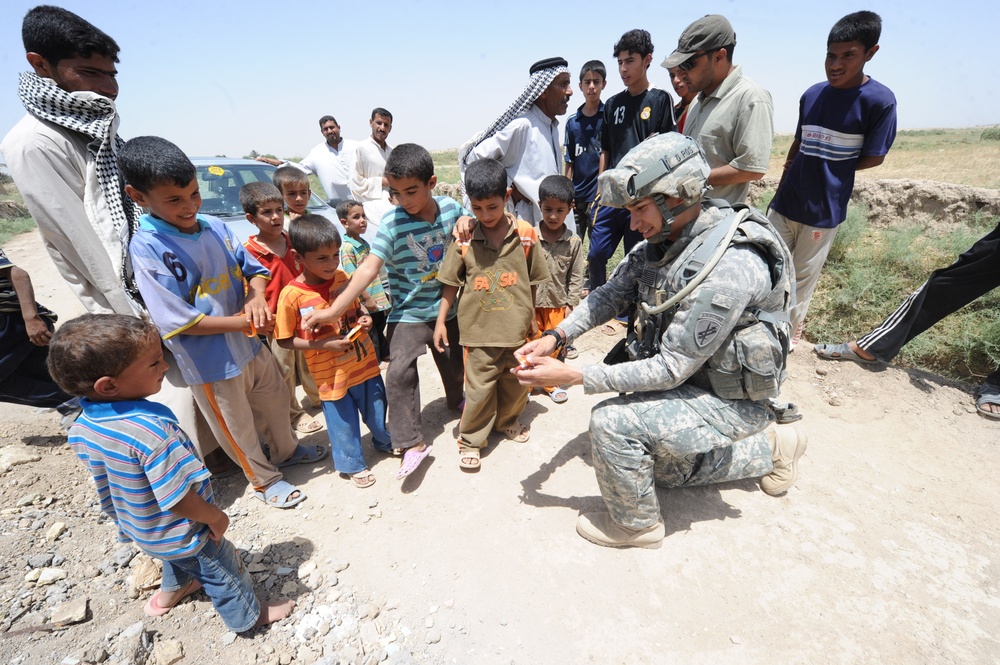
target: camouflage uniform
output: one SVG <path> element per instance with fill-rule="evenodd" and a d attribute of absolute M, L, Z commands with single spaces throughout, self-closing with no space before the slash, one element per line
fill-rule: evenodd
<path fill-rule="evenodd" d="M 586 393 L 611 392 L 628 393 L 602 402 L 593 409 L 590 428 L 597 481 L 614 522 L 633 530 L 651 527 L 661 519 L 653 483 L 666 487 L 709 484 L 766 475 L 773 470 L 771 445 L 762 431 L 774 418 L 762 400 L 720 398 L 719 369 L 726 370 L 726 355 L 740 331 L 756 321 L 755 309 L 787 313 L 791 279 L 787 250 L 760 213 L 740 224 L 735 238 L 707 278 L 673 308 L 662 315 L 657 348 L 652 356 L 614 365 L 599 364 L 583 367 L 583 384 Z M 705 205 L 697 219 L 685 225 L 674 242 L 642 242 L 631 251 L 606 284 L 588 296 L 559 327 L 570 340 L 613 317 L 631 303 L 659 304 L 686 284 L 686 279 L 671 268 L 683 263 L 702 237 L 731 212 Z M 775 390 L 782 379 L 784 351 L 756 338 L 740 349 L 741 356 L 767 364 L 768 355 L 783 354 L 772 383 Z"/>

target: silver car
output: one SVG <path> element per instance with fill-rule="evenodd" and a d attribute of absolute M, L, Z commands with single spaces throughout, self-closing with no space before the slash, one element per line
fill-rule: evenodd
<path fill-rule="evenodd" d="M 215 216 L 229 224 L 239 240 L 244 242 L 258 231 L 256 227 L 247 220 L 239 199 L 239 192 L 243 185 L 259 181 L 272 182 L 276 167 L 250 159 L 233 159 L 224 158 L 191 158 L 197 172 L 196 176 L 202 201 L 200 213 Z M 307 208 L 310 213 L 322 215 L 328 219 L 342 232 L 335 209 L 328 205 L 313 192 Z"/>

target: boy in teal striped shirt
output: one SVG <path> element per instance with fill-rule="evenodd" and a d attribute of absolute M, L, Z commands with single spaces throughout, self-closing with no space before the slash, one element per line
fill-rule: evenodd
<path fill-rule="evenodd" d="M 434 348 L 432 340 L 443 290 L 437 274 L 456 223 L 471 214 L 451 198 L 431 196 L 437 181 L 432 158 L 426 149 L 416 144 L 402 144 L 395 148 L 387 161 L 384 173 L 393 199 L 398 205 L 384 216 L 369 256 L 356 270 L 350 282 L 329 308 L 313 310 L 302 318 L 302 327 L 312 327 L 336 321 L 386 266 L 393 306 L 389 314 L 387 335 L 390 351 L 390 362 L 385 378 L 389 408 L 388 427 L 394 446 L 405 450 L 397 478 L 401 479 L 414 472 L 433 447 L 425 442 L 421 429 L 420 399 L 417 360 L 429 347 L 443 382 L 448 406 L 460 410 L 463 401 L 464 361 L 459 341 L 457 320 L 453 309 L 446 323 L 449 348 L 441 352 Z"/>

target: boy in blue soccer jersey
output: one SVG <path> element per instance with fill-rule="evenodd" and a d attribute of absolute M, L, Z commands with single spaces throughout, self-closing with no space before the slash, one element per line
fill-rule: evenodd
<path fill-rule="evenodd" d="M 600 164 L 601 148 L 600 143 L 604 105 L 600 97 L 606 85 L 606 68 L 600 60 L 586 61 L 581 70 L 579 86 L 585 101 L 566 121 L 564 142 L 565 176 L 573 181 L 575 196 L 575 218 L 579 237 L 584 240 L 591 225 L 590 208 L 597 194 L 597 178 Z"/>
<path fill-rule="evenodd" d="M 811 86 L 801 97 L 796 133 L 784 165 L 784 171 L 770 209 L 768 217 L 791 251 L 796 275 L 795 304 L 791 311 L 793 346 L 799 341 L 811 299 L 839 225 L 846 219 L 848 203 L 853 190 L 856 171 L 881 165 L 894 140 L 896 131 L 896 100 L 890 89 L 864 74 L 864 67 L 879 49 L 881 18 L 872 11 L 860 11 L 846 16 L 838 21 L 829 33 L 825 66 L 828 81 Z"/>
<path fill-rule="evenodd" d="M 303 501 L 305 494 L 284 480 L 277 466 L 318 461 L 329 451 L 324 447 L 298 445 L 291 429 L 288 388 L 270 352 L 257 338 L 257 333 L 269 333 L 275 324 L 264 294 L 269 272 L 245 250 L 224 222 L 197 214 L 201 203 L 195 168 L 177 146 L 159 137 L 138 137 L 127 142 L 120 151 L 119 160 L 128 195 L 150 212 L 142 216 L 128 248 L 138 288 L 151 318 L 176 360 L 185 382 L 191 386 L 195 400 L 225 452 L 241 467 L 254 489 L 255 496 L 270 506 L 287 509 Z M 258 418 L 270 433 L 269 456 L 262 447 L 254 424 Z"/>
<path fill-rule="evenodd" d="M 351 280 L 330 307 L 311 311 L 302 317 L 302 328 L 309 329 L 335 322 L 363 292 L 385 265 L 394 302 L 388 317 L 390 360 L 385 379 L 388 406 L 388 427 L 394 446 L 405 451 L 397 477 L 401 479 L 413 472 L 433 449 L 423 440 L 417 360 L 429 347 L 443 381 L 448 407 L 461 410 L 463 399 L 464 360 L 459 344 L 458 324 L 453 310 L 447 318 L 446 326 L 449 348 L 442 352 L 434 348 L 432 341 L 443 289 L 437 275 L 456 224 L 462 217 L 471 217 L 470 213 L 450 197 L 433 197 L 432 191 L 437 182 L 432 158 L 425 148 L 415 144 L 403 144 L 395 147 L 386 163 L 385 174 L 392 196 L 399 204 L 384 217 L 367 259 L 356 269 Z"/>
<path fill-rule="evenodd" d="M 81 397 L 82 413 L 69 430 L 69 444 L 93 476 L 102 509 L 116 524 L 120 541 L 133 541 L 145 554 L 163 561 L 161 588 L 147 602 L 143 611 L 151 617 L 162 616 L 188 596 L 203 588 L 229 629 L 239 633 L 289 616 L 295 604 L 290 598 L 262 603 L 254 595 L 252 579 L 230 542 L 223 537 L 229 525 L 229 516 L 215 505 L 208 471 L 195 455 L 195 448 L 168 407 L 144 399 L 159 391 L 167 368 L 157 328 L 147 321 L 130 316 L 87 314 L 64 324 L 51 339 L 48 366 L 53 378 L 67 392 Z"/>

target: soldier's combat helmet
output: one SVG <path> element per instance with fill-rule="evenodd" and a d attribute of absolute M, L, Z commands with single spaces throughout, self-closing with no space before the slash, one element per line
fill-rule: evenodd
<path fill-rule="evenodd" d="M 655 238 L 648 238 L 652 242 L 657 242 L 667 237 L 675 216 L 700 203 L 702 196 L 706 190 L 710 169 L 701 147 L 694 139 L 674 132 L 670 132 L 649 138 L 632 149 L 622 158 L 617 167 L 606 171 L 599 176 L 598 185 L 602 205 L 621 208 L 652 196 L 664 219 L 664 231 Z M 666 205 L 667 197 L 675 197 L 683 200 L 682 204 L 669 209 Z"/>

